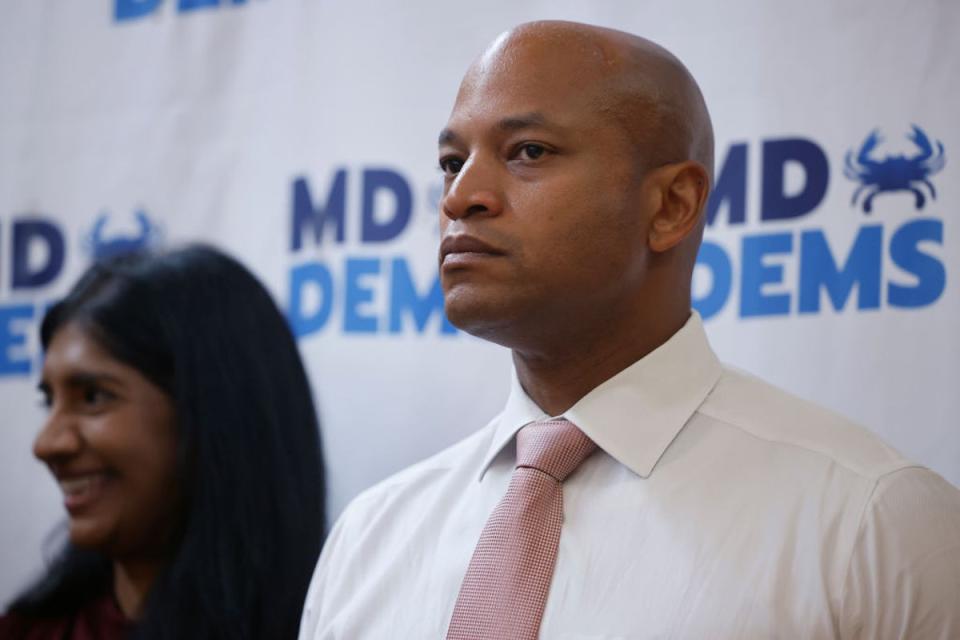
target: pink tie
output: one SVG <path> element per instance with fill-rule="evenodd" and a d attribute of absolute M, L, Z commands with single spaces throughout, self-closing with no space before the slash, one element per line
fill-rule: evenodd
<path fill-rule="evenodd" d="M 569 421 L 560 419 L 531 424 L 521 429 L 516 436 L 517 464 L 505 496 L 490 515 L 476 547 L 460 590 L 447 634 L 447 640 L 536 640 L 554 569 L 563 518 L 562 482 L 596 449 L 595 443 Z"/>

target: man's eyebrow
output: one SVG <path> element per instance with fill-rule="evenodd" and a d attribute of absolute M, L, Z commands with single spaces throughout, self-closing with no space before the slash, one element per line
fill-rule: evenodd
<path fill-rule="evenodd" d="M 536 127 L 549 127 L 551 123 L 539 112 L 529 112 L 529 113 L 508 117 L 500 120 L 497 124 L 498 128 L 505 131 L 513 131 Z"/>
<path fill-rule="evenodd" d="M 459 137 L 455 132 L 448 128 L 444 128 L 439 135 L 438 140 L 438 145 L 453 144 L 459 141 Z"/>
<path fill-rule="evenodd" d="M 555 127 L 541 112 L 531 112 L 527 113 L 506 117 L 498 121 L 496 125 L 497 129 L 507 132 L 516 131 L 535 127 L 544 128 L 553 128 Z M 461 138 L 456 132 L 449 128 L 444 128 L 439 135 L 438 140 L 438 145 L 453 144 L 460 142 Z"/>

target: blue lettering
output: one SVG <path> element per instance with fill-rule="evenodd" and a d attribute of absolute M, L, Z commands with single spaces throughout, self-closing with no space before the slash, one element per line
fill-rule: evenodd
<path fill-rule="evenodd" d="M 181 12 L 185 12 L 196 9 L 208 7 L 217 7 L 219 3 L 219 0 L 179 0 L 178 9 Z"/>
<path fill-rule="evenodd" d="M 693 299 L 693 306 L 704 319 L 708 319 L 718 313 L 725 305 L 730 293 L 732 282 L 732 268 L 730 260 L 725 251 L 718 245 L 708 241 L 703 241 L 697 257 L 696 265 L 705 267 L 711 271 L 711 287 L 709 292 L 702 297 Z"/>
<path fill-rule="evenodd" d="M 18 357 L 13 351 L 22 351 L 26 345 L 26 326 L 34 317 L 34 308 L 30 305 L 0 307 L 0 376 L 21 375 L 28 375 L 31 370 L 31 359 L 22 355 Z M 14 322 L 20 322 L 23 329 L 19 331 L 14 330 Z"/>
<path fill-rule="evenodd" d="M 933 256 L 919 250 L 919 243 L 929 241 L 943 245 L 943 221 L 932 219 L 921 219 L 907 223 L 895 232 L 891 241 L 890 251 L 893 262 L 901 269 L 916 276 L 918 283 L 914 286 L 906 286 L 892 282 L 888 283 L 888 302 L 892 307 L 913 308 L 929 305 L 941 296 L 945 288 L 946 275 L 943 263 Z"/>
<path fill-rule="evenodd" d="M 409 221 L 412 209 L 412 192 L 406 179 L 396 172 L 386 169 L 371 169 L 363 171 L 362 228 L 361 238 L 362 242 L 387 242 L 397 237 L 406 227 Z M 376 192 L 383 190 L 392 193 L 395 203 L 394 212 L 386 222 L 378 222 L 375 216 Z"/>
<path fill-rule="evenodd" d="M 330 317 L 333 305 L 333 281 L 330 273 L 326 266 L 320 263 L 309 263 L 297 267 L 292 270 L 290 275 L 289 296 L 289 306 L 287 318 L 292 331 L 296 337 L 302 337 L 318 331 L 323 328 Z M 305 296 L 311 288 L 319 296 L 319 302 L 314 310 L 305 309 Z"/>
<path fill-rule="evenodd" d="M 418 333 L 422 334 L 430 317 L 435 311 L 439 313 L 441 320 L 441 334 L 456 334 L 456 329 L 450 324 L 443 311 L 443 297 L 441 283 L 439 277 L 435 277 L 432 287 L 424 297 L 420 297 L 417 292 L 407 262 L 401 258 L 397 258 L 392 261 L 391 299 L 390 308 L 390 333 L 398 333 L 402 332 L 402 320 L 404 311 L 409 311 L 413 316 Z"/>
<path fill-rule="evenodd" d="M 155 11 L 160 6 L 160 0 L 116 0 L 114 7 L 114 17 L 116 21 L 120 21 L 134 19 L 143 17 Z"/>
<path fill-rule="evenodd" d="M 799 313 L 811 313 L 819 311 L 821 286 L 826 289 L 834 309 L 839 311 L 843 308 L 855 284 L 858 289 L 858 309 L 878 309 L 880 305 L 882 251 L 882 227 L 878 225 L 861 227 L 844 267 L 838 270 L 823 231 L 817 230 L 801 233 L 801 255 L 799 293 Z"/>
<path fill-rule="evenodd" d="M 380 260 L 375 258 L 347 258 L 346 263 L 346 271 L 344 321 L 343 330 L 348 333 L 377 333 L 377 317 L 361 314 L 358 307 L 363 304 L 371 302 L 373 298 L 373 290 L 361 284 L 361 280 L 364 276 L 380 274 Z"/>
<path fill-rule="evenodd" d="M 303 231 L 309 226 L 313 231 L 313 239 L 316 246 L 321 244 L 324 229 L 329 219 L 336 227 L 336 242 L 343 243 L 345 236 L 346 182 L 346 170 L 342 168 L 336 171 L 324 208 L 318 208 L 314 206 L 306 179 L 298 177 L 293 184 L 293 204 L 291 234 L 291 250 L 296 251 L 303 246 Z"/>
<path fill-rule="evenodd" d="M 13 244 L 12 275 L 12 289 L 38 288 L 48 284 L 58 276 L 62 269 L 64 261 L 65 248 L 63 235 L 53 223 L 41 220 L 22 220 L 14 223 L 12 232 Z M 31 247 L 37 242 L 43 243 L 46 248 L 45 262 L 36 266 L 30 264 Z"/>
<path fill-rule="evenodd" d="M 829 171 L 828 159 L 822 149 L 815 143 L 809 140 L 800 138 L 792 138 L 766 141 L 763 145 L 761 220 L 779 220 L 797 218 L 810 212 L 820 204 L 827 190 Z M 791 195 L 786 194 L 784 177 L 787 162 L 796 163 L 803 168 L 805 176 L 804 186 L 798 193 Z"/>
<path fill-rule="evenodd" d="M 724 160 L 723 167 L 708 200 L 707 207 L 707 224 L 712 227 L 717 216 L 719 209 L 726 202 L 728 207 L 730 225 L 744 224 L 746 217 L 747 167 L 747 143 L 739 143 L 731 145 Z"/>
<path fill-rule="evenodd" d="M 792 249 L 792 236 L 786 233 L 766 235 L 744 236 L 742 246 L 742 272 L 740 302 L 740 315 L 744 317 L 788 314 L 790 310 L 790 297 L 789 293 L 775 294 L 766 294 L 762 291 L 765 284 L 781 283 L 783 279 L 783 265 L 765 265 L 764 260 L 766 255 L 790 253 Z"/>
<path fill-rule="evenodd" d="M 160 5 L 163 0 L 115 0 L 114 17 L 118 21 L 141 18 L 154 12 Z M 177 5 L 177 12 L 186 13 L 197 9 L 210 8 L 217 8 L 222 4 L 226 4 L 228 0 L 178 0 Z M 230 5 L 244 5 L 249 0 L 229 0 Z"/>

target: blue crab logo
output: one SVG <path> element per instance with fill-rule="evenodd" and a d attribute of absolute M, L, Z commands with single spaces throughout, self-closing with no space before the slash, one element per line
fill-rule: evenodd
<path fill-rule="evenodd" d="M 936 141 L 936 154 L 933 145 L 923 130 L 916 125 L 912 125 L 912 132 L 906 137 L 915 144 L 920 152 L 910 158 L 904 155 L 889 155 L 880 161 L 870 155 L 882 141 L 878 130 L 872 131 L 865 140 L 854 159 L 852 150 L 846 153 L 844 174 L 847 178 L 861 183 L 854 192 L 850 206 L 855 206 L 861 194 L 867 192 L 862 204 L 863 211 L 869 214 L 872 210 L 873 199 L 882 192 L 909 191 L 915 195 L 915 206 L 917 210 L 924 209 L 926 197 L 919 187 L 924 186 L 929 190 L 931 199 L 936 199 L 935 188 L 928 178 L 942 169 L 945 164 L 944 147 L 941 141 Z"/>
<path fill-rule="evenodd" d="M 162 239 L 162 234 L 160 228 L 150 220 L 144 211 L 139 210 L 134 214 L 137 224 L 137 233 L 133 235 L 117 235 L 109 238 L 105 236 L 109 215 L 101 214 L 96 221 L 92 229 L 83 239 L 84 250 L 95 260 L 107 259 L 114 256 L 156 246 Z"/>

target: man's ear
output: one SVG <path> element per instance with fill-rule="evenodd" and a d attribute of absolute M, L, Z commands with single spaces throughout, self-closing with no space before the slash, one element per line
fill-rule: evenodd
<path fill-rule="evenodd" d="M 648 245 L 653 252 L 664 252 L 676 246 L 696 229 L 704 213 L 706 202 L 710 187 L 708 173 L 702 165 L 692 160 L 679 163 L 666 165 L 654 170 L 649 177 L 653 180 L 653 187 L 660 193 L 659 208 L 653 215 L 648 233 Z"/>

